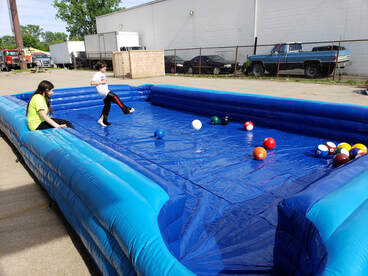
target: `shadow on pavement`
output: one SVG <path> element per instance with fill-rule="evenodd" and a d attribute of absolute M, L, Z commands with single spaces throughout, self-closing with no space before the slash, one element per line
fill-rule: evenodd
<path fill-rule="evenodd" d="M 26 185 L 14 188 L 1 190 L 0 208 L 0 230 L 3 240 L 6 235 L 11 236 L 2 247 L 0 251 L 0 257 L 12 254 L 38 245 L 45 244 L 50 241 L 58 239 L 68 234 L 78 252 L 82 258 L 91 275 L 96 276 L 102 275 L 80 238 L 67 221 L 59 209 L 56 204 L 50 204 L 52 201 L 35 176 L 24 162 L 22 157 L 15 147 L 8 139 L 4 133 L 0 131 L 0 136 L 9 146 L 17 157 L 18 162 L 20 162 L 37 185 Z M 55 216 L 50 216 L 49 212 L 56 214 L 56 219 L 51 219 Z M 51 231 L 44 231 L 40 234 L 40 230 L 53 230 Z"/>

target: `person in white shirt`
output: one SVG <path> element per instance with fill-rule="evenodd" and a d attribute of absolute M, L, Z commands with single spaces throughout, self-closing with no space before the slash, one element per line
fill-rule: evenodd
<path fill-rule="evenodd" d="M 104 100 L 104 107 L 100 116 L 98 123 L 102 126 L 107 126 L 112 124 L 107 120 L 111 106 L 111 102 L 116 103 L 120 107 L 124 114 L 134 113 L 134 108 L 126 106 L 120 99 L 117 95 L 109 90 L 105 73 L 106 71 L 106 64 L 102 62 L 97 62 L 95 67 L 98 71 L 94 75 L 90 84 L 95 85 L 98 93 Z"/>

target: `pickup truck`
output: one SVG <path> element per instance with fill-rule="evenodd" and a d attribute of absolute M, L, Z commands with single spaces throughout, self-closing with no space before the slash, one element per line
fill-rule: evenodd
<path fill-rule="evenodd" d="M 349 50 L 342 47 L 341 46 L 339 52 L 337 47 L 331 47 L 332 50 L 328 50 L 330 47 L 320 47 L 321 50 L 307 51 L 302 51 L 302 43 L 293 42 L 291 43 L 284 43 L 276 44 L 271 51 L 271 53 L 266 55 L 254 55 L 249 57 L 249 59 L 251 70 L 255 76 L 259 77 L 263 75 L 266 71 L 273 75 L 277 73 L 278 63 L 280 62 L 279 70 L 304 69 L 304 73 L 307 78 L 315 78 L 321 76 L 329 76 L 334 70 L 336 63 L 337 55 L 339 60 L 337 62 L 338 68 L 343 68 L 351 64 L 350 59 L 351 55 Z"/>

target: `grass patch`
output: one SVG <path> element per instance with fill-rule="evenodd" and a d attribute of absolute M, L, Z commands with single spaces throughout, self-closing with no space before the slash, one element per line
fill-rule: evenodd
<path fill-rule="evenodd" d="M 290 76 L 288 75 L 276 77 L 274 76 L 265 76 L 259 77 L 251 76 L 247 76 L 241 73 L 236 75 L 232 74 L 222 75 L 198 74 L 174 74 L 166 73 L 167 76 L 193 77 L 200 78 L 208 78 L 215 79 L 219 78 L 232 79 L 258 80 L 279 81 L 289 82 L 308 83 L 322 84 L 337 85 L 335 84 L 353 86 L 364 85 L 365 81 L 346 79 L 338 79 L 332 80 L 332 77 L 316 79 L 310 79 L 303 77 L 294 75 Z"/>
<path fill-rule="evenodd" d="M 31 69 L 13 69 L 9 72 L 16 74 L 18 73 L 31 72 Z"/>
<path fill-rule="evenodd" d="M 9 72 L 12 73 L 16 74 L 18 73 L 22 73 L 26 72 L 33 73 L 32 71 L 36 69 L 34 68 L 29 68 L 25 69 L 13 69 Z M 59 68 L 44 68 L 48 71 L 45 71 L 45 72 L 53 70 L 59 70 Z"/>
<path fill-rule="evenodd" d="M 44 68 L 47 70 L 43 72 L 47 72 L 46 73 L 49 71 L 65 70 L 76 71 L 95 71 L 97 70 L 87 69 L 89 68 L 84 68 L 72 69 L 72 70 L 65 68 Z M 23 70 L 19 69 L 13 69 L 9 72 L 15 74 L 28 72 L 29 73 L 33 73 L 34 69 L 35 68 L 28 68 Z M 105 71 L 108 72 L 114 72 L 112 71 Z"/>
<path fill-rule="evenodd" d="M 345 81 L 346 84 L 351 85 L 357 85 L 358 83 L 356 81 L 352 80 L 349 80 Z M 364 83 L 363 81 L 362 84 Z"/>

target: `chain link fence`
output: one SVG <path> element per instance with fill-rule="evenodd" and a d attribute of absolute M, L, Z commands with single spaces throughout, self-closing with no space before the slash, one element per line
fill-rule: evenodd
<path fill-rule="evenodd" d="M 280 76 L 316 78 L 325 77 L 335 78 L 345 74 L 368 76 L 368 39 L 346 40 L 315 41 L 309 42 L 286 42 L 266 44 L 257 44 L 257 39 L 255 39 L 255 43 L 251 45 L 216 47 L 186 48 L 178 49 L 165 49 L 165 72 L 170 73 L 205 74 L 218 74 L 268 76 Z M 263 55 L 256 58 L 248 58 L 255 55 Z M 275 47 L 277 44 L 282 46 Z"/>

